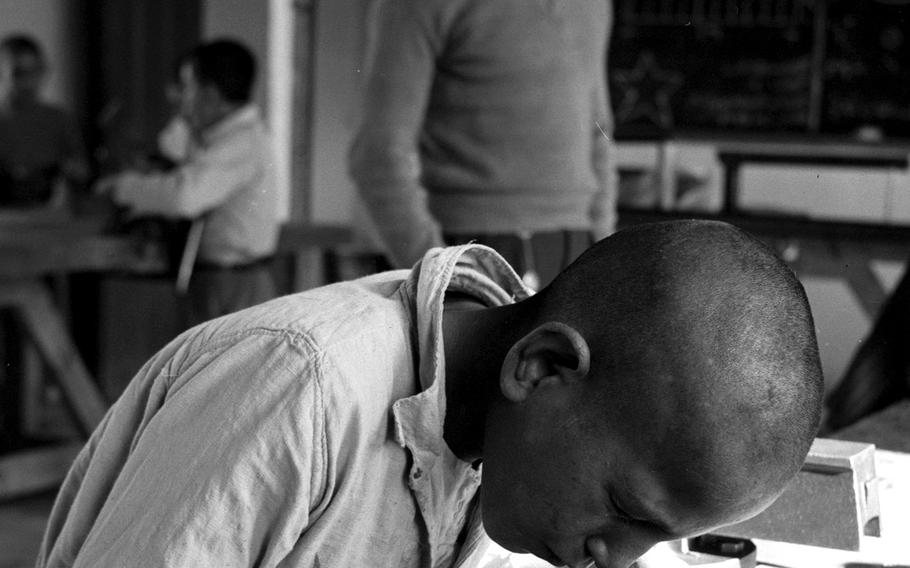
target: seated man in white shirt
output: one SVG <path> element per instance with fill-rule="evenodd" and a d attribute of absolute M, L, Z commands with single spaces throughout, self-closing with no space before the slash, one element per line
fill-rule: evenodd
<path fill-rule="evenodd" d="M 473 556 L 484 530 L 505 549 L 573 567 L 626 568 L 656 543 L 695 535 L 754 515 L 770 504 L 799 470 L 819 425 L 823 385 L 812 318 L 801 284 L 774 253 L 741 231 L 719 222 L 682 221 L 642 226 L 617 233 L 593 246 L 535 296 L 495 251 L 479 245 L 431 249 L 411 271 L 393 271 L 286 296 L 202 325 L 181 335 L 146 364 L 94 433 L 63 484 L 48 525 L 37 568 L 65 566 L 451 567 Z"/>
<path fill-rule="evenodd" d="M 194 273 L 189 284 L 189 323 L 193 324 L 274 298 L 276 289 L 268 262 L 276 250 L 279 228 L 277 190 L 268 135 L 256 106 L 250 103 L 257 63 L 250 51 L 233 40 L 216 40 L 199 46 L 180 59 L 178 98 L 179 115 L 189 127 L 193 138 L 185 157 L 172 169 L 165 171 L 127 171 L 99 181 L 98 191 L 109 191 L 115 201 L 138 215 L 159 215 L 175 218 L 203 218 L 205 223 Z"/>

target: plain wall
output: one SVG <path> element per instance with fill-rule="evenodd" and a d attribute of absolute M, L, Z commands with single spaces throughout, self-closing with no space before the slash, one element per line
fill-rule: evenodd
<path fill-rule="evenodd" d="M 234 0 L 205 0 L 203 4 L 202 21 L 202 36 L 205 40 L 221 37 L 229 37 L 241 41 L 253 51 L 259 64 L 258 77 L 254 97 L 258 104 L 267 111 L 268 100 L 267 93 L 269 83 L 268 54 L 269 14 L 270 2 L 264 1 Z"/>
<path fill-rule="evenodd" d="M 354 221 L 355 202 L 353 184 L 347 173 L 347 154 L 350 143 L 360 120 L 359 106 L 361 101 L 364 75 L 364 60 L 367 32 L 365 21 L 369 0 L 335 0 L 318 4 L 315 63 L 312 185 L 313 189 L 311 218 L 315 221 L 337 223 L 350 223 Z"/>
<path fill-rule="evenodd" d="M 248 0 L 203 0 L 202 37 L 208 39 L 227 37 L 241 41 L 251 49 L 257 58 L 258 72 L 253 100 L 258 104 L 269 127 L 273 143 L 273 151 L 276 161 L 277 180 L 281 188 L 281 198 L 278 206 L 280 218 L 287 219 L 290 206 L 290 156 L 291 134 L 290 130 L 292 106 L 290 95 L 293 84 L 293 71 L 291 67 L 290 48 L 292 25 L 291 13 L 293 0 L 252 1 Z"/>

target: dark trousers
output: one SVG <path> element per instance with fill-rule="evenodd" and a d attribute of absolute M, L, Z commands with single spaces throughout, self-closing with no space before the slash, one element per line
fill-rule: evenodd
<path fill-rule="evenodd" d="M 583 252 L 594 243 L 590 231 L 580 230 L 558 230 L 523 234 L 515 233 L 479 233 L 473 234 L 447 233 L 443 236 L 447 245 L 455 245 L 473 242 L 491 247 L 504 257 L 520 276 L 524 277 L 530 273 L 535 274 L 540 285 L 533 287 L 538 290 L 545 286 L 562 270 L 570 264 Z"/>
<path fill-rule="evenodd" d="M 277 296 L 277 288 L 269 263 L 257 263 L 249 266 L 228 268 L 197 266 L 190 281 L 184 312 L 184 325 L 188 327 L 218 317 L 267 301 Z"/>

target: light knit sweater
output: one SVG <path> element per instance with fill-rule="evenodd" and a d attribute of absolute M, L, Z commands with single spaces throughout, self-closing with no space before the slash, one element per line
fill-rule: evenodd
<path fill-rule="evenodd" d="M 442 245 L 441 232 L 490 233 L 590 228 L 598 239 L 612 232 L 615 221 L 615 171 L 612 144 L 612 120 L 606 86 L 606 56 L 613 11 L 610 0 L 383 0 L 379 8 L 378 37 L 365 99 L 363 122 L 350 151 L 350 171 L 385 243 L 386 250 L 398 266 L 409 266 L 430 247 Z"/>

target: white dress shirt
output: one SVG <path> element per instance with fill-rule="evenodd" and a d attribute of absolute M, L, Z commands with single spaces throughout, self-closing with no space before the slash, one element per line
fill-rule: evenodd
<path fill-rule="evenodd" d="M 130 207 L 134 213 L 159 215 L 178 218 L 193 218 L 205 216 L 205 226 L 199 251 L 199 260 L 224 266 L 244 264 L 273 254 L 277 244 L 279 224 L 278 215 L 278 193 L 270 144 L 266 129 L 255 106 L 248 105 L 239 109 L 206 131 L 198 143 L 191 146 L 186 160 L 170 171 L 147 173 L 129 171 L 117 176 L 113 196 L 117 203 Z"/>

